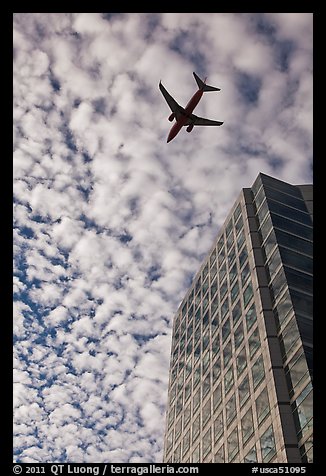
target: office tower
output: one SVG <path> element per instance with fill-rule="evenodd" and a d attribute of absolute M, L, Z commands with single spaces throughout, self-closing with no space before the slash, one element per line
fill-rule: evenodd
<path fill-rule="evenodd" d="M 175 315 L 173 329 L 164 451 L 164 462 L 238 462 L 287 463 L 312 462 L 312 197 L 312 185 L 292 185 L 260 173 L 252 186 L 243 190 L 231 210 L 212 247 Z"/>

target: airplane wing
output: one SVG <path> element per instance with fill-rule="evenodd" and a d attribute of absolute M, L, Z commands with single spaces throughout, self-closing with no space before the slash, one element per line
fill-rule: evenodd
<path fill-rule="evenodd" d="M 163 95 L 171 110 L 175 115 L 177 120 L 178 119 L 180 115 L 184 114 L 185 112 L 184 108 L 182 108 L 168 92 L 165 88 L 160 81 L 159 86 L 160 89 Z"/>
<path fill-rule="evenodd" d="M 219 121 L 211 120 L 204 118 L 199 117 L 193 114 L 191 114 L 189 120 L 188 120 L 186 125 L 193 124 L 196 126 L 219 126 L 223 124 L 223 122 Z"/>

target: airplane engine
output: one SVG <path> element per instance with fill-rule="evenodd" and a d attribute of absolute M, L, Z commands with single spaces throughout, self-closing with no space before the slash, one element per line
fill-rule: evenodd
<path fill-rule="evenodd" d="M 175 117 L 175 115 L 173 112 L 168 118 L 168 119 L 171 123 Z"/>
<path fill-rule="evenodd" d="M 191 132 L 194 126 L 194 124 L 191 124 L 187 126 L 186 130 L 189 134 Z"/>

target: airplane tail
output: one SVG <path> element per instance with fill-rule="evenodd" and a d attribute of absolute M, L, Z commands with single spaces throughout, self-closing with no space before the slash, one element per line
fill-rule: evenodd
<path fill-rule="evenodd" d="M 194 77 L 197 83 L 199 89 L 205 91 L 203 92 L 214 91 L 220 91 L 220 89 L 212 86 L 206 85 L 204 81 L 203 81 L 197 76 L 195 72 L 193 72 Z M 206 82 L 206 79 L 205 80 Z"/>

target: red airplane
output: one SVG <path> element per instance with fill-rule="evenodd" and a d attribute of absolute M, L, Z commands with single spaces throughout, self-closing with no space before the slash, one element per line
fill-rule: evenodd
<path fill-rule="evenodd" d="M 167 138 L 167 142 L 170 142 L 179 132 L 183 126 L 187 126 L 186 131 L 190 133 L 195 125 L 198 126 L 219 126 L 223 124 L 223 122 L 211 120 L 199 117 L 193 114 L 192 113 L 199 102 L 204 92 L 213 91 L 220 91 L 220 89 L 205 84 L 207 78 L 203 81 L 193 72 L 194 77 L 197 83 L 199 89 L 193 96 L 187 104 L 186 108 L 182 108 L 166 90 L 160 80 L 159 87 L 172 112 L 168 119 L 171 123 L 176 118 L 176 122 L 172 127 Z"/>

